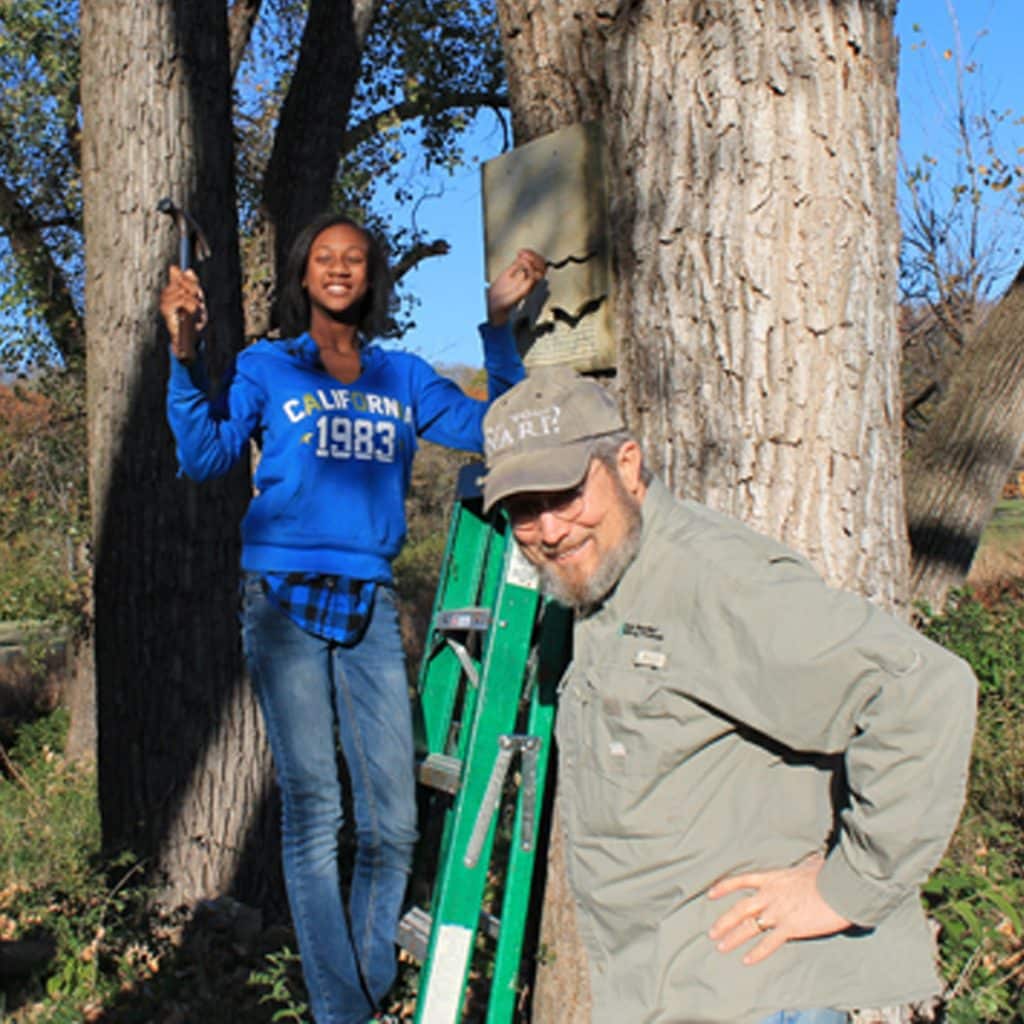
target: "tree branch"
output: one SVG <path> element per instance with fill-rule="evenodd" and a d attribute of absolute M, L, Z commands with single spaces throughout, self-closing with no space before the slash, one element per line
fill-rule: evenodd
<path fill-rule="evenodd" d="M 74 167 L 80 176 L 81 173 L 81 129 L 79 119 L 73 113 L 64 124 L 65 139 Z M 80 84 L 76 78 L 71 90 L 69 108 L 73 112 L 77 112 L 80 108 Z"/>
<path fill-rule="evenodd" d="M 354 0 L 353 7 L 353 23 L 355 30 L 357 46 L 361 52 L 377 11 L 379 0 Z"/>
<path fill-rule="evenodd" d="M 467 107 L 489 107 L 497 111 L 509 108 L 506 93 L 491 91 L 469 91 L 439 94 L 429 94 L 417 99 L 407 99 L 367 118 L 350 128 L 345 134 L 343 140 L 343 152 L 350 152 L 357 146 L 381 130 L 382 126 L 390 122 L 404 122 L 418 117 L 434 115 L 446 110 Z"/>
<path fill-rule="evenodd" d="M 295 72 L 282 107 L 271 156 L 264 176 L 262 211 L 274 230 L 275 264 L 280 268 L 293 239 L 304 224 L 327 206 L 358 76 L 363 43 L 378 0 L 311 0 Z"/>
<path fill-rule="evenodd" d="M 41 228 L 51 225 L 35 221 L 14 190 L 0 179 L 0 228 L 7 236 L 13 256 L 32 294 L 35 298 L 55 344 L 64 357 L 85 353 L 84 324 L 75 306 L 66 276 L 53 259 L 49 248 L 41 234 Z"/>
<path fill-rule="evenodd" d="M 1024 353 L 1019 342 L 1024 322 L 1024 266 L 1006 293 L 989 313 L 963 354 L 945 395 L 906 464 L 904 478 L 908 528 L 911 542 L 911 587 L 913 600 L 927 600 L 934 608 L 942 608 L 948 589 L 963 582 L 1002 487 L 1019 453 L 1024 429 Z"/>
<path fill-rule="evenodd" d="M 905 426 L 910 427 L 910 418 L 919 408 L 940 392 L 940 387 L 939 382 L 932 380 L 914 396 L 904 402 L 902 416 Z"/>
<path fill-rule="evenodd" d="M 230 64 L 230 74 L 233 82 L 251 37 L 253 28 L 258 17 L 262 0 L 234 0 L 228 11 L 229 56 Z"/>
<path fill-rule="evenodd" d="M 425 242 L 415 245 L 402 255 L 392 267 L 392 278 L 395 283 L 425 259 L 448 254 L 450 247 L 448 242 L 440 238 L 430 243 Z"/>

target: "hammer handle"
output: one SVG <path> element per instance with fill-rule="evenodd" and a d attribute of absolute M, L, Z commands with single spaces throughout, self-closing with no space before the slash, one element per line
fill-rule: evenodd
<path fill-rule="evenodd" d="M 179 227 L 179 250 L 178 265 L 182 271 L 189 269 L 191 258 L 191 248 L 188 227 L 182 222 Z"/>

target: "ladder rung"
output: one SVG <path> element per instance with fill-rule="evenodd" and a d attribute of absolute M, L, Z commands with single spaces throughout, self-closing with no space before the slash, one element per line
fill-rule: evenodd
<path fill-rule="evenodd" d="M 500 935 L 501 925 L 500 919 L 486 911 L 481 910 L 479 920 L 479 930 L 495 941 L 497 941 Z"/>
<path fill-rule="evenodd" d="M 462 768 L 462 760 L 449 755 L 435 753 L 427 756 L 421 763 L 419 769 L 419 779 L 422 784 L 434 789 L 454 795 L 458 792 L 461 780 Z"/>
<path fill-rule="evenodd" d="M 491 617 L 491 609 L 484 607 L 469 607 L 460 609 L 455 609 L 439 612 L 436 617 L 435 628 L 441 632 L 486 632 L 490 625 Z"/>
<path fill-rule="evenodd" d="M 432 923 L 430 914 L 421 908 L 412 906 L 402 917 L 399 922 L 396 935 L 396 943 L 421 963 L 426 959 Z"/>
<path fill-rule="evenodd" d="M 421 963 L 426 959 L 432 925 L 432 915 L 421 907 L 412 907 L 400 919 L 396 934 L 396 943 Z M 479 930 L 496 942 L 500 935 L 500 919 L 486 911 L 481 910 L 478 921 Z"/>

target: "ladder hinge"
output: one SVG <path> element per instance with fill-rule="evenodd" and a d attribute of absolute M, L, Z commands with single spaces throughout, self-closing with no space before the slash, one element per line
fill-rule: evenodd
<path fill-rule="evenodd" d="M 498 738 L 499 751 L 494 763 L 464 855 L 464 866 L 471 868 L 476 866 L 489 828 L 501 799 L 501 793 L 513 754 L 518 751 L 522 758 L 522 823 L 520 841 L 522 849 L 529 851 L 533 849 L 536 813 L 537 756 L 541 743 L 540 738 L 532 735 L 504 734 Z"/>

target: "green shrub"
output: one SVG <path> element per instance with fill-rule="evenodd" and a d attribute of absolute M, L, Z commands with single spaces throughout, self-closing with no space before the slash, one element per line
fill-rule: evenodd
<path fill-rule="evenodd" d="M 4 773 L 0 781 L 0 917 L 9 938 L 43 940 L 53 948 L 43 976 L 24 979 L 22 997 L 35 1005 L 29 1020 L 57 1024 L 83 1020 L 83 1009 L 116 989 L 116 979 L 104 977 L 100 969 L 101 951 L 111 931 L 121 926 L 127 903 L 119 887 L 109 888 L 106 871 L 98 866 L 100 834 L 93 771 L 70 765 L 62 756 L 67 724 L 67 713 L 62 710 L 22 726 L 9 753 L 1 750 Z"/>
<path fill-rule="evenodd" d="M 6 778 L 0 778 L 0 891 L 24 883 L 27 878 L 41 890 L 54 888 L 74 895 L 89 887 L 94 871 L 92 860 L 98 852 L 100 837 L 99 819 L 95 797 L 95 781 L 92 771 L 67 764 L 62 755 L 67 726 L 67 713 L 62 709 L 22 727 L 10 752 L 2 754 Z"/>
<path fill-rule="evenodd" d="M 304 991 L 301 975 L 301 964 L 299 955 L 286 946 L 279 951 L 268 953 L 265 957 L 265 968 L 250 973 L 249 984 L 264 991 L 259 1000 L 260 1004 L 269 1004 L 277 1007 L 271 1018 L 272 1022 L 290 1021 L 294 1024 L 308 1024 L 308 1005 L 299 993 Z"/>
<path fill-rule="evenodd" d="M 67 371 L 46 373 L 29 385 L 0 390 L 0 530 L 0 620 L 78 620 L 86 598 L 88 521 L 84 373 L 73 367 Z"/>
<path fill-rule="evenodd" d="M 950 988 L 946 1015 L 951 1024 L 1024 1022 L 1024 679 L 1024 604 L 1013 590 L 987 604 L 967 591 L 955 593 L 943 616 L 927 616 L 922 631 L 969 661 L 979 680 L 978 719 L 965 809 L 947 856 L 926 886 L 925 897 L 931 914 L 940 926 L 940 955 L 943 974 Z"/>

